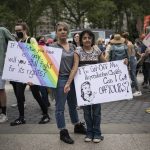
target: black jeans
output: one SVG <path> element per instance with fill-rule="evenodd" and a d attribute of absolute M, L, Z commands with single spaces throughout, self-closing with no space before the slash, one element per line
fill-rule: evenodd
<path fill-rule="evenodd" d="M 24 117 L 24 104 L 25 98 L 24 94 L 25 90 L 27 84 L 17 82 L 16 85 L 16 91 L 17 101 L 19 113 L 20 117 Z M 31 91 L 33 96 L 36 100 L 40 106 L 41 109 L 43 113 L 44 114 L 42 115 L 47 114 L 48 110 L 47 111 L 47 107 L 44 101 L 41 97 L 39 90 L 39 86 L 35 85 L 31 85 L 33 86 L 30 86 Z"/>

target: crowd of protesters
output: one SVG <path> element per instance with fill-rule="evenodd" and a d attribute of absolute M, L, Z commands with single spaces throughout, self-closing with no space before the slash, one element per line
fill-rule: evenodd
<path fill-rule="evenodd" d="M 144 80 L 142 84 L 143 88 L 146 88 L 150 90 L 150 50 L 144 45 L 142 41 L 144 37 L 143 35 L 136 39 L 133 44 L 129 39 L 129 32 L 117 33 L 113 35 L 107 44 L 104 39 L 100 38 L 95 42 L 95 37 L 92 31 L 88 29 L 83 30 L 81 33 L 75 33 L 73 37 L 73 42 L 69 43 L 67 39 L 69 32 L 69 28 L 68 24 L 64 22 L 60 22 L 56 24 L 56 41 L 50 39 L 46 40 L 44 36 L 40 36 L 36 38 L 30 37 L 28 34 L 29 30 L 27 24 L 21 21 L 15 25 L 15 30 L 16 36 L 13 36 L 5 27 L 0 27 L 0 107 L 2 111 L 0 115 L 0 123 L 6 122 L 8 120 L 7 115 L 7 107 L 6 103 L 7 101 L 5 89 L 5 82 L 2 78 L 2 74 L 4 65 L 5 56 L 7 48 L 8 40 L 17 41 L 27 43 L 35 44 L 45 46 L 50 46 L 62 49 L 62 54 L 60 67 L 58 79 L 57 88 L 51 90 L 54 95 L 55 103 L 55 114 L 56 122 L 57 126 L 60 131 L 60 139 L 66 143 L 73 144 L 74 140 L 70 136 L 68 131 L 66 127 L 64 111 L 66 102 L 67 101 L 70 117 L 71 121 L 74 126 L 74 133 L 86 134 L 85 141 L 86 142 L 94 141 L 92 142 L 98 143 L 105 138 L 102 135 L 100 127 L 101 119 L 101 105 L 99 104 L 90 105 L 82 107 L 83 110 L 86 127 L 80 121 L 78 116 L 77 107 L 77 103 L 74 82 L 74 77 L 76 73 L 79 66 L 83 66 L 91 64 L 96 64 L 102 62 L 114 61 L 119 60 L 124 60 L 124 64 L 126 64 L 128 68 L 131 80 L 131 85 L 133 92 L 133 96 L 141 96 L 142 94 L 137 78 L 137 74 L 142 71 Z M 12 107 L 18 106 L 19 117 L 9 124 L 12 126 L 15 126 L 27 123 L 26 122 L 25 117 L 24 110 L 26 103 L 24 92 L 27 85 L 29 86 L 31 91 L 34 98 L 38 103 L 42 111 L 42 117 L 38 124 L 44 124 L 49 122 L 50 118 L 48 112 L 48 108 L 50 105 L 47 87 L 35 85 L 30 82 L 26 83 L 11 81 L 16 99 L 17 104 L 13 104 Z M 148 113 L 150 113 L 150 107 L 145 110 Z M 88 82 L 85 86 L 89 87 Z"/>

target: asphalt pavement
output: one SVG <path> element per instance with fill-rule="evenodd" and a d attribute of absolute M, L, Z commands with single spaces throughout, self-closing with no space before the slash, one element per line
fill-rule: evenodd
<path fill-rule="evenodd" d="M 49 113 L 51 120 L 48 124 L 43 125 L 39 125 L 38 123 L 41 117 L 41 111 L 37 103 L 33 98 L 31 92 L 27 86 L 25 93 L 26 99 L 25 117 L 27 124 L 23 125 L 12 127 L 8 124 L 12 121 L 18 117 L 18 109 L 10 106 L 17 102 L 11 85 L 8 82 L 6 85 L 7 97 L 8 101 L 7 106 L 8 121 L 4 124 L 0 124 L 0 150 L 27 150 L 25 149 L 34 150 L 49 150 L 66 149 L 71 150 L 69 149 L 77 150 L 75 149 L 97 150 L 101 149 L 102 150 L 150 150 L 150 114 L 145 113 L 145 108 L 150 107 L 150 90 L 141 88 L 143 95 L 139 97 L 136 97 L 131 100 L 127 100 L 105 103 L 102 104 L 102 114 L 101 129 L 103 134 L 105 138 L 102 142 L 98 144 L 94 144 L 93 142 L 87 143 L 84 142 L 84 135 L 78 135 L 73 133 L 73 126 L 70 121 L 70 118 L 68 113 L 67 104 L 66 106 L 65 113 L 66 123 L 72 138 L 75 140 L 75 144 L 69 145 L 64 143 L 59 140 L 59 132 L 56 126 L 55 115 L 55 101 L 50 99 L 51 105 L 49 109 Z M 82 109 L 78 110 L 80 120 L 84 122 Z M 140 85 L 143 79 L 141 73 L 138 78 Z"/>

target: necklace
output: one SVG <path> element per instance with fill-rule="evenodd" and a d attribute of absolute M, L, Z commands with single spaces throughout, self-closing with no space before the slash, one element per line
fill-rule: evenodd
<path fill-rule="evenodd" d="M 89 53 L 93 53 L 93 48 L 89 50 L 82 49 L 86 52 L 85 53 L 91 54 Z"/>

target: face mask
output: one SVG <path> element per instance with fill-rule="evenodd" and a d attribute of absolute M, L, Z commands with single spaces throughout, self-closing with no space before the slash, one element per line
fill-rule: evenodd
<path fill-rule="evenodd" d="M 16 34 L 19 39 L 22 39 L 23 37 L 23 32 L 17 32 Z"/>
<path fill-rule="evenodd" d="M 39 43 L 39 45 L 45 45 L 45 41 L 43 40 L 41 40 L 37 43 Z"/>

